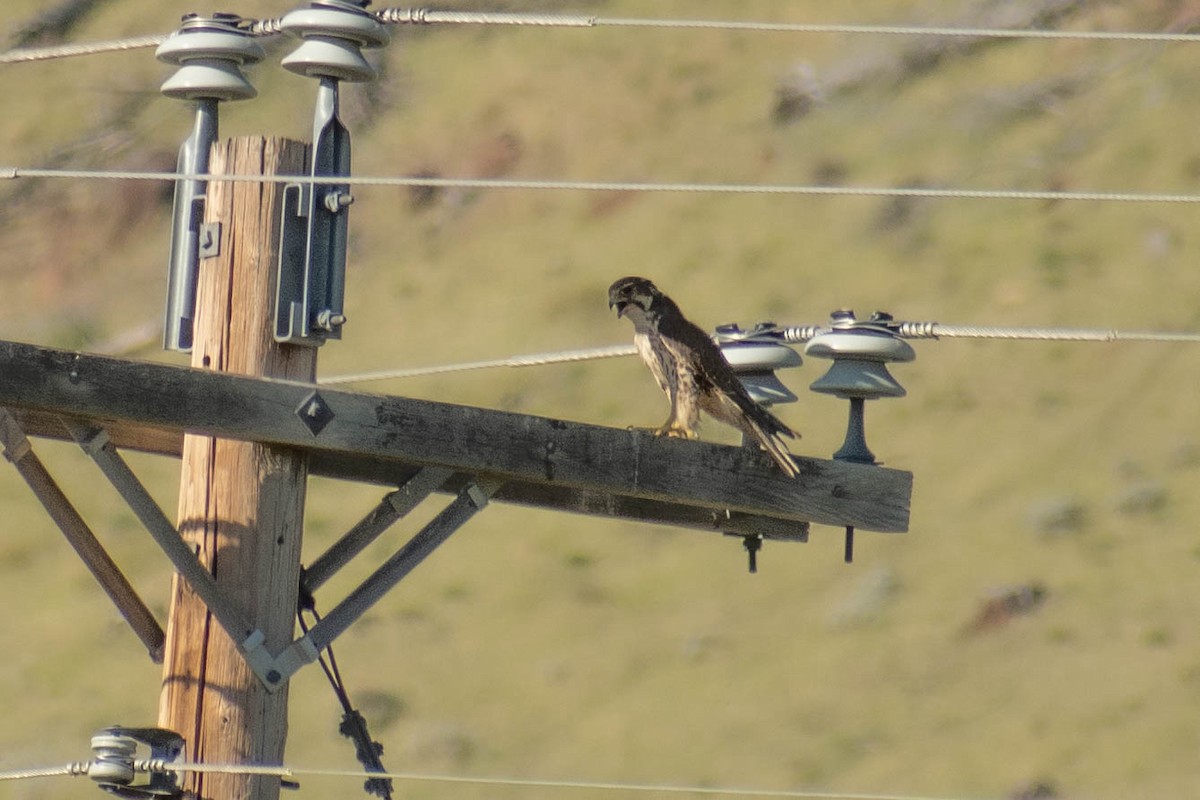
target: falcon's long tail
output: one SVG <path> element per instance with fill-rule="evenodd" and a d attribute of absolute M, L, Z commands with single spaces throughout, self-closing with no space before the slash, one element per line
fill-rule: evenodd
<path fill-rule="evenodd" d="M 776 416 L 747 397 L 738 399 L 738 404 L 742 409 L 742 419 L 739 427 L 766 450 L 788 477 L 795 477 L 800 474 L 782 438 L 796 438 L 797 434 Z"/>
<path fill-rule="evenodd" d="M 795 478 L 800 472 L 782 440 L 783 435 L 794 438 L 797 434 L 763 407 L 755 405 L 753 410 L 743 415 L 744 423 L 740 427 L 766 450 L 788 477 Z"/>
<path fill-rule="evenodd" d="M 799 470 L 784 444 L 782 437 L 795 438 L 799 435 L 765 408 L 759 405 L 743 392 L 734 394 L 722 393 L 713 398 L 701 397 L 701 408 L 714 418 L 739 430 L 754 440 L 771 455 L 782 471 L 790 478 L 798 477 Z"/>

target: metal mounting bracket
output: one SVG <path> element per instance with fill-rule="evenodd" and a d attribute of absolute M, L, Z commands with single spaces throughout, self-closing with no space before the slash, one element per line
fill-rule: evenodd
<path fill-rule="evenodd" d="M 274 339 L 281 342 L 318 346 L 328 339 L 340 339 L 345 318 L 343 308 L 348 232 L 348 206 L 353 202 L 348 183 L 289 184 L 285 186 L 281 222 Z M 317 95 L 309 176 L 314 178 L 349 177 L 351 165 L 350 133 L 338 116 L 338 80 L 322 76 Z"/>
<path fill-rule="evenodd" d="M 157 59 L 179 66 L 178 71 L 162 85 L 161 90 L 167 96 L 197 103 L 192 132 L 180 147 L 177 166 L 180 177 L 175 184 L 175 190 L 163 345 L 166 350 L 191 351 L 199 259 L 206 256 L 204 234 L 201 230 L 207 184 L 200 176 L 208 172 L 210 149 L 218 134 L 218 102 L 252 98 L 257 93 L 241 72 L 241 66 L 257 62 L 265 56 L 263 48 L 252 40 L 237 16 L 217 13 L 209 17 L 192 14 L 185 16 L 181 28 L 160 45 L 156 53 Z"/>
<path fill-rule="evenodd" d="M 203 238 L 201 232 L 207 183 L 197 178 L 187 177 L 176 181 L 174 201 L 164 332 L 164 349 L 188 352 L 192 349 L 198 265 Z M 210 149 L 217 136 L 218 124 L 216 98 L 204 98 L 197 101 L 193 131 L 181 146 L 178 159 L 178 172 L 185 175 L 203 174 L 208 171 Z"/>

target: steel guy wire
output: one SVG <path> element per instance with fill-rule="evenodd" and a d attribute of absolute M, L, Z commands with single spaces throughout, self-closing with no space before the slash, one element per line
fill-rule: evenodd
<path fill-rule="evenodd" d="M 849 186 L 680 182 L 645 182 L 530 179 L 443 178 L 421 176 L 357 176 L 259 175 L 33 168 L 0 166 L 0 179 L 43 178 L 174 181 L 189 180 L 212 182 L 248 182 L 288 184 L 380 186 L 565 191 L 795 195 L 802 196 L 902 197 L 934 199 L 971 199 L 1033 201 L 1072 201 L 1183 204 L 1200 203 L 1200 194 L 1114 191 L 1070 191 L 905 187 Z"/>
<path fill-rule="evenodd" d="M 212 764 L 193 762 L 171 762 L 155 759 L 137 759 L 132 762 L 133 771 L 138 773 L 151 772 L 198 773 L 267 776 L 285 778 L 322 777 L 366 779 L 374 778 L 419 782 L 434 782 L 501 787 L 564 789 L 642 793 L 692 794 L 718 796 L 777 798 L 799 798 L 803 800 L 956 800 L 952 798 L 898 793 L 843 792 L 814 790 L 782 790 L 610 782 L 598 781 L 535 779 L 484 776 L 480 777 L 398 772 L 376 773 L 347 769 L 329 769 L 247 764 Z M 0 780 L 45 777 L 86 775 L 92 761 L 50 768 L 22 770 L 0 773 Z"/>
<path fill-rule="evenodd" d="M 896 331 L 899 337 L 913 339 L 967 338 L 971 339 L 1042 341 L 1200 343 L 1200 332 L 1123 331 L 1111 329 L 945 325 L 933 322 L 900 322 Z M 522 355 L 486 360 L 420 367 L 373 371 L 319 378 L 318 383 L 324 385 L 349 384 L 498 368 L 514 368 L 586 361 L 634 355 L 637 349 L 632 345 L 614 345 L 602 347 Z M 828 329 L 822 326 L 808 325 L 776 328 L 775 337 L 762 337 L 766 340 L 773 338 L 789 343 L 803 342 Z"/>
<path fill-rule="evenodd" d="M 461 24 L 588 28 L 610 27 L 791 33 L 1064 40 L 1176 43 L 1200 41 L 1200 35 L 1186 32 L 1118 31 L 1093 31 L 835 23 L 798 23 L 730 20 L 629 18 L 610 18 L 572 14 L 540 14 L 534 13 L 441 11 L 422 8 L 389 8 L 376 11 L 374 16 L 385 24 L 410 25 Z M 124 39 L 32 48 L 18 48 L 0 54 L 0 64 L 22 63 L 155 47 L 167 39 L 170 33 Z M 281 18 L 244 21 L 246 32 L 258 36 L 271 36 L 281 33 Z"/>

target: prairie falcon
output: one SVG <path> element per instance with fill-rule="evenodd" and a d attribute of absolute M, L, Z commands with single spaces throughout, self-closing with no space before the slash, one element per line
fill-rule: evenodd
<path fill-rule="evenodd" d="M 609 290 L 609 306 L 616 309 L 618 317 L 627 317 L 633 324 L 635 346 L 671 403 L 670 415 L 655 434 L 684 438 L 696 438 L 700 411 L 743 432 L 762 446 L 790 478 L 799 473 L 782 441 L 783 436 L 793 438 L 798 434 L 752 399 L 711 337 L 684 317 L 677 304 L 644 277 L 625 277 L 614 282 Z"/>

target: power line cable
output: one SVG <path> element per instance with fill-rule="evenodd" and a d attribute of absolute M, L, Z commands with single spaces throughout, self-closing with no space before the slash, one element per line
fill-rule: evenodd
<path fill-rule="evenodd" d="M 1121 342 L 1200 343 L 1200 332 L 1123 331 L 1103 328 L 1070 328 L 945 325 L 934 322 L 900 322 L 895 332 L 902 338 L 917 339 L 964 338 L 1014 341 Z M 586 361 L 634 355 L 637 349 L 632 345 L 615 345 L 602 347 L 530 354 L 460 363 L 374 371 L 325 377 L 318 380 L 321 385 L 349 384 L 498 368 L 514 368 Z M 794 344 L 806 341 L 826 329 L 821 325 L 778 327 L 770 338 Z"/>
<path fill-rule="evenodd" d="M 842 186 L 787 184 L 702 183 L 692 182 L 635 182 L 528 179 L 443 178 L 423 176 L 358 176 L 250 175 L 105 170 L 78 170 L 0 166 L 0 179 L 41 178 L 174 181 L 289 183 L 319 185 L 338 185 L 491 189 L 502 190 L 746 194 L 861 197 L 1038 201 L 1069 201 L 1180 204 L 1200 203 L 1200 194 L 1114 191 L 1063 191 L 912 187 Z"/>
<path fill-rule="evenodd" d="M 634 29 L 718 30 L 754 32 L 984 38 L 1179 43 L 1200 41 L 1200 34 L 1182 32 L 1124 31 L 1093 31 L 973 27 L 834 23 L 799 23 L 729 20 L 630 18 L 538 13 L 441 11 L 422 8 L 388 8 L 375 12 L 375 17 L 385 24 L 410 25 L 454 24 L 588 28 L 611 27 Z M 171 34 L 156 34 L 125 39 L 33 48 L 18 48 L 0 54 L 0 64 L 12 64 L 157 47 Z M 281 18 L 244 21 L 245 31 L 256 36 L 272 36 L 281 33 Z"/>
<path fill-rule="evenodd" d="M 155 47 L 161 44 L 169 37 L 166 33 L 161 35 L 150 35 L 124 39 L 31 48 L 19 48 L 0 53 L 0 64 L 13 64 L 108 53 Z"/>
<path fill-rule="evenodd" d="M 1034 29 L 1006 29 L 1000 28 L 897 25 L 796 23 L 716 20 L 611 18 L 596 17 L 593 25 L 599 27 L 690 29 L 830 34 L 1026 39 L 1123 41 L 1132 42 L 1200 42 L 1200 35 L 1174 32 L 1100 31 L 1085 31 Z"/>
<path fill-rule="evenodd" d="M 64 765 L 45 767 L 40 767 L 0 771 L 0 781 L 17 780 L 51 777 L 65 777 L 86 775 L 90 767 L 90 762 L 73 762 Z"/>
<path fill-rule="evenodd" d="M 972 326 L 966 325 L 944 325 L 932 322 L 901 322 L 898 329 L 899 335 L 904 338 L 962 338 L 1042 341 L 1200 343 L 1200 332 L 1124 331 L 1113 329 L 1027 327 Z"/>
<path fill-rule="evenodd" d="M 519 12 L 447 11 L 416 8 L 391 8 L 378 10 L 374 15 L 384 24 L 471 24 L 552 27 L 595 27 L 599 20 L 596 16 L 573 14 L 546 14 Z"/>
<path fill-rule="evenodd" d="M 632 355 L 637 351 L 633 345 L 614 346 L 518 356 L 496 359 L 445 365 L 401 369 L 336 376 L 318 380 L 322 384 L 340 384 L 422 376 L 456 372 L 508 367 L 522 367 L 584 361 Z"/>
<path fill-rule="evenodd" d="M 1196 42 L 1200 35 L 1185 33 L 1032 30 L 922 26 L 783 23 L 724 20 L 649 19 L 437 11 L 422 9 L 385 9 L 375 15 L 388 24 L 489 24 L 569 27 L 610 27 L 870 35 L 1155 42 Z M 967 199 L 1072 200 L 1184 203 L 1200 202 L 1200 195 L 1111 192 L 1079 192 L 733 184 L 510 180 L 403 177 L 353 177 L 351 182 L 361 185 L 424 186 L 464 188 L 743 193 Z M 932 800 L 922 795 L 748 789 L 417 774 L 268 766 L 140 762 L 143 770 L 268 775 L 283 777 L 316 776 L 444 782 L 532 788 L 552 788 L 839 800 Z M 1056 341 L 1104 341 L 1200 342 L 1199 333 L 1122 332 L 1112 329 L 1003 328 L 974 326 L 944 326 L 937 323 L 900 323 L 899 334 L 907 338 L 967 338 Z M 322 379 L 321 383 L 344 383 L 498 367 L 518 367 L 633 355 L 633 346 L 615 346 Z M 0 168 L 0 178 L 34 177 L 99 178 L 172 181 L 192 178 L 239 181 L 346 183 L 346 177 L 320 178 L 293 176 L 216 176 L 169 173 L 109 172 Z M 0 65 L 156 47 L 170 36 L 163 34 L 108 41 L 11 50 L 0 54 Z M 90 764 L 77 762 L 61 766 L 0 772 L 0 781 L 86 774 Z M 279 34 L 278 20 L 255 21 L 254 36 Z M 786 341 L 804 341 L 815 328 L 783 328 Z"/>
<path fill-rule="evenodd" d="M 842 792 L 815 790 L 781 790 L 723 787 L 521 778 L 486 776 L 465 776 L 396 772 L 381 773 L 347 769 L 333 769 L 244 764 L 211 764 L 195 762 L 170 762 L 153 759 L 139 759 L 132 762 L 133 772 L 159 772 L 250 775 L 286 778 L 319 777 L 398 780 L 416 782 L 433 782 L 483 786 L 623 792 L 771 798 L 798 798 L 802 800 L 956 800 L 952 798 L 900 793 Z M 57 767 L 0 772 L 0 780 L 85 775 L 93 762 L 83 762 Z"/>

